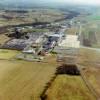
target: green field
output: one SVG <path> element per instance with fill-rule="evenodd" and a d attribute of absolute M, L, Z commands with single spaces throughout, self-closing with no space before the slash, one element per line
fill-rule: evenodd
<path fill-rule="evenodd" d="M 81 77 L 80 76 L 76 76 L 62 75 L 58 75 L 57 77 L 50 88 L 48 89 L 47 94 L 47 100 L 96 100 L 86 86 L 83 81 Z"/>
<path fill-rule="evenodd" d="M 93 20 L 100 20 L 100 15 L 93 15 L 88 17 L 90 18 L 88 19 Z"/>
<path fill-rule="evenodd" d="M 15 57 L 19 52 L 20 51 L 12 50 L 0 49 L 0 59 L 8 59 L 8 60 Z"/>
<path fill-rule="evenodd" d="M 25 29 L 21 32 L 38 32 L 36 33 L 41 32 L 49 32 L 49 30 L 47 29 L 26 29 L 28 28 Z"/>

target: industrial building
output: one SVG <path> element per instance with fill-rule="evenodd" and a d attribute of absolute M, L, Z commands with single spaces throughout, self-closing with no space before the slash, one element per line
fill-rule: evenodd
<path fill-rule="evenodd" d="M 4 44 L 2 48 L 12 49 L 23 50 L 25 49 L 23 48 L 26 48 L 28 46 L 35 44 L 35 45 L 41 43 L 43 39 L 43 34 L 41 33 L 28 33 L 28 34 L 23 37 L 24 38 L 17 39 L 13 39 Z"/>

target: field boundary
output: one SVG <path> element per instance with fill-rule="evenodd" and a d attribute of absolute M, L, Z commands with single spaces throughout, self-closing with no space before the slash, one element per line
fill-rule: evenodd
<path fill-rule="evenodd" d="M 53 77 L 51 79 L 46 85 L 41 95 L 40 94 L 40 99 L 42 100 L 46 100 L 47 98 L 46 92 L 48 89 L 52 84 L 56 78 L 57 76 L 56 72 Z"/>

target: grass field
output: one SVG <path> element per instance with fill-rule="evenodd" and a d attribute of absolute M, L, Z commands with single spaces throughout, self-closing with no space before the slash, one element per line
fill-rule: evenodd
<path fill-rule="evenodd" d="M 90 20 L 96 20 L 94 21 L 99 20 L 100 20 L 100 14 L 98 15 L 92 15 L 87 18 Z"/>
<path fill-rule="evenodd" d="M 8 60 L 16 56 L 19 52 L 20 51 L 12 50 L 0 49 L 0 59 L 7 59 L 5 60 L 9 59 Z"/>
<path fill-rule="evenodd" d="M 84 83 L 80 76 L 74 76 L 64 75 L 61 75 L 57 76 L 57 77 L 50 88 L 48 89 L 47 94 L 48 97 L 47 100 L 96 100 L 92 95 Z"/>
<path fill-rule="evenodd" d="M 16 60 L 10 61 L 4 60 L 0 60 L 0 100 L 38 100 L 40 99 L 40 95 L 43 91 L 44 88 L 46 84 L 51 78 L 54 74 L 57 66 L 55 62 L 55 57 L 50 56 L 49 58 L 48 56 L 44 63 L 42 62 L 34 62 L 20 61 Z M 49 60 L 50 58 L 51 60 L 51 61 Z"/>

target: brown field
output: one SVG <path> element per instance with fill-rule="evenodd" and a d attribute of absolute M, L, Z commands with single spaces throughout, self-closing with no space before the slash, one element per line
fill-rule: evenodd
<path fill-rule="evenodd" d="M 10 11 L 4 12 L 6 11 L 0 11 L 0 26 L 15 25 L 25 24 L 35 22 L 52 22 L 59 19 L 65 18 L 65 15 L 63 14 L 64 13 L 58 10 L 44 9 L 34 9 L 34 11 L 27 11 L 24 13 L 25 12 L 20 13 L 15 11 L 15 13 L 13 10 L 13 12 L 9 10 Z"/>
<path fill-rule="evenodd" d="M 81 65 L 88 67 L 89 66 L 94 67 L 98 67 L 100 63 L 100 50 L 91 49 L 84 48 L 80 49 L 79 53 L 80 51 L 79 56 L 78 63 Z"/>
<path fill-rule="evenodd" d="M 78 32 L 78 29 L 76 27 L 72 27 L 68 29 L 65 31 L 65 34 L 74 35 Z"/>
<path fill-rule="evenodd" d="M 100 27 L 99 29 L 100 25 L 100 20 L 97 21 L 96 19 L 95 21 L 91 21 L 86 24 L 82 27 L 82 31 L 83 37 L 86 41 L 87 38 L 88 40 L 91 45 L 91 47 L 96 48 L 100 48 Z M 87 42 L 86 44 L 88 44 Z M 85 42 L 85 41 L 84 40 L 84 42 Z M 85 44 L 84 43 L 84 45 L 85 45 Z"/>
<path fill-rule="evenodd" d="M 87 79 L 92 86 L 96 93 L 99 98 L 100 98 L 100 76 L 99 78 L 100 74 L 100 68 L 89 67 L 84 71 L 82 72 L 84 72 Z"/>
<path fill-rule="evenodd" d="M 81 58 L 80 56 L 81 59 L 79 61 L 81 66 L 82 65 L 84 68 L 83 72 L 87 80 L 94 90 L 99 98 L 100 98 L 100 76 L 99 78 L 100 74 L 100 51 L 98 51 L 87 49 L 82 49 L 81 48 L 80 53 Z"/>
<path fill-rule="evenodd" d="M 0 34 L 0 44 L 3 44 L 10 39 L 10 38 L 3 34 Z"/>

